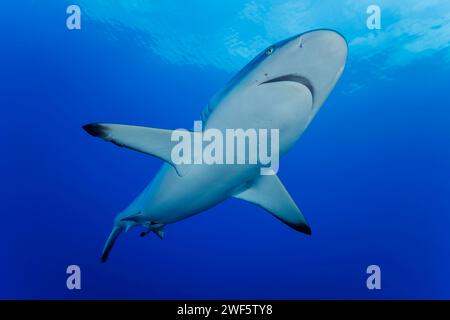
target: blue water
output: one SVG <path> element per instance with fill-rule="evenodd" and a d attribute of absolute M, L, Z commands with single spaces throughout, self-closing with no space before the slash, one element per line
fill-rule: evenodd
<path fill-rule="evenodd" d="M 77 0 L 72 1 L 10 1 L 2 5 L 0 24 L 0 107 L 1 149 L 0 298 L 56 298 L 60 299 L 101 298 L 388 298 L 450 298 L 450 78 L 450 3 L 442 1 L 377 1 L 382 9 L 382 30 L 366 29 L 366 8 L 372 2 L 360 1 L 215 1 L 123 1 Z M 136 124 L 165 128 L 190 128 L 211 96 L 257 53 L 272 42 L 318 27 L 335 28 L 349 41 L 349 60 L 342 78 L 301 140 L 281 162 L 279 176 L 310 222 L 313 233 L 311 238 L 293 231 L 256 206 L 233 199 L 194 217 L 167 227 L 164 241 L 152 235 L 142 239 L 137 228 L 120 237 L 107 264 L 100 264 L 100 253 L 115 216 L 143 189 L 161 166 L 160 160 L 93 139 L 80 129 L 83 124 L 98 121 Z M 67 5 L 77 3 L 82 9 L 82 30 L 68 31 L 65 25 Z M 82 267 L 82 289 L 70 291 L 66 288 L 66 267 L 72 263 Z M 366 267 L 372 264 L 380 265 L 382 289 L 373 291 L 366 289 Z"/>

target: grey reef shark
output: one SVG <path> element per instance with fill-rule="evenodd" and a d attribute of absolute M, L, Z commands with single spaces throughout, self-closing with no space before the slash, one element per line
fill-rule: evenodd
<path fill-rule="evenodd" d="M 104 263 L 119 235 L 132 227 L 139 226 L 146 228 L 141 237 L 151 232 L 163 239 L 165 226 L 190 217 L 219 204 L 231 197 L 244 200 L 261 207 L 292 228 L 307 235 L 311 234 L 310 226 L 276 174 L 262 174 L 261 164 L 212 164 L 180 163 L 173 160 L 173 150 L 176 144 L 173 138 L 175 130 L 106 123 L 93 123 L 83 126 L 84 130 L 91 135 L 127 148 L 160 158 L 164 161 L 162 167 L 150 183 L 127 208 L 118 214 L 103 250 L 101 259 Z M 279 131 L 278 150 L 271 150 L 282 156 L 295 144 L 319 110 L 342 74 L 347 58 L 348 46 L 343 36 L 334 30 L 320 29 L 300 34 L 274 44 L 259 54 L 231 79 L 229 83 L 213 97 L 202 112 L 202 131 L 213 129 L 223 132 L 228 129 L 275 129 Z M 185 130 L 194 140 L 196 132 Z"/>

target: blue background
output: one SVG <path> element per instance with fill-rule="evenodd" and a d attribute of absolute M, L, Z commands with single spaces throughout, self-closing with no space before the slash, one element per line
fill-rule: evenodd
<path fill-rule="evenodd" d="M 1 150 L 0 298 L 56 298 L 60 299 L 103 298 L 250 298 L 292 299 L 303 298 L 450 298 L 450 97 L 449 84 L 450 6 L 445 2 L 379 1 L 383 13 L 382 30 L 366 29 L 366 1 L 324 1 L 319 4 L 307 1 L 171 1 L 72 1 L 82 8 L 82 30 L 69 31 L 66 27 L 68 1 L 16 1 L 3 3 L 0 15 L 0 105 Z M 279 176 L 312 225 L 312 238 L 295 232 L 255 206 L 233 199 L 201 214 L 167 227 L 164 241 L 151 236 L 141 239 L 137 228 L 120 237 L 107 264 L 100 264 L 100 253 L 115 217 L 150 181 L 162 163 L 157 159 L 113 146 L 88 136 L 80 127 L 85 123 L 103 121 L 167 128 L 190 128 L 211 96 L 257 53 L 271 43 L 316 27 L 335 28 L 347 37 L 350 52 L 346 72 L 299 143 L 281 162 Z M 366 268 L 373 263 L 382 267 L 382 291 L 369 291 L 366 287 Z M 82 269 L 82 290 L 69 291 L 66 287 L 66 266 L 77 263 Z"/>

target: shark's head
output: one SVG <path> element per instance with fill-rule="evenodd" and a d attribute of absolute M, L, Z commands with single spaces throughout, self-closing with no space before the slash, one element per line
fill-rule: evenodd
<path fill-rule="evenodd" d="M 313 110 L 317 111 L 332 90 L 343 71 L 347 58 L 347 43 L 343 36 L 332 30 L 321 29 L 300 34 L 279 42 L 267 48 L 257 56 L 233 78 L 230 84 L 222 93 L 222 97 L 228 93 L 226 89 L 238 86 L 244 88 L 282 81 L 291 81 L 300 83 L 310 89 L 313 99 Z"/>

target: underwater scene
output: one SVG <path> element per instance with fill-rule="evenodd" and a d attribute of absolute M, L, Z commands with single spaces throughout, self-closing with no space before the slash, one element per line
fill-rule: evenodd
<path fill-rule="evenodd" d="M 0 104 L 1 150 L 0 299 L 450 299 L 450 1 L 271 0 L 189 1 L 128 0 L 118 1 L 87 0 L 53 1 L 3 1 L 0 23 Z M 255 195 L 258 185 L 236 170 L 215 172 L 173 167 L 160 137 L 171 130 L 195 128 L 194 121 L 204 120 L 204 124 L 253 121 L 252 107 L 259 108 L 269 121 L 277 121 L 283 104 L 275 104 L 271 87 L 280 100 L 296 97 L 312 110 L 303 124 L 307 128 L 280 157 L 276 176 L 260 176 L 279 181 Z M 149 149 L 139 143 L 140 131 L 105 126 L 85 127 L 98 122 L 156 128 Z M 290 57 L 291 43 L 295 41 L 305 56 Z M 114 227 L 121 236 L 111 240 L 106 254 L 103 250 Z M 284 210 L 292 210 L 299 220 L 292 222 Z M 260 84 L 254 97 L 249 81 Z M 74 288 L 70 286 L 74 272 L 78 277 Z M 333 79 L 324 74 L 333 65 Z M 145 216 L 151 205 L 154 219 Z M 241 102 L 235 111 L 232 99 Z M 294 121 L 289 112 L 284 120 Z"/>

